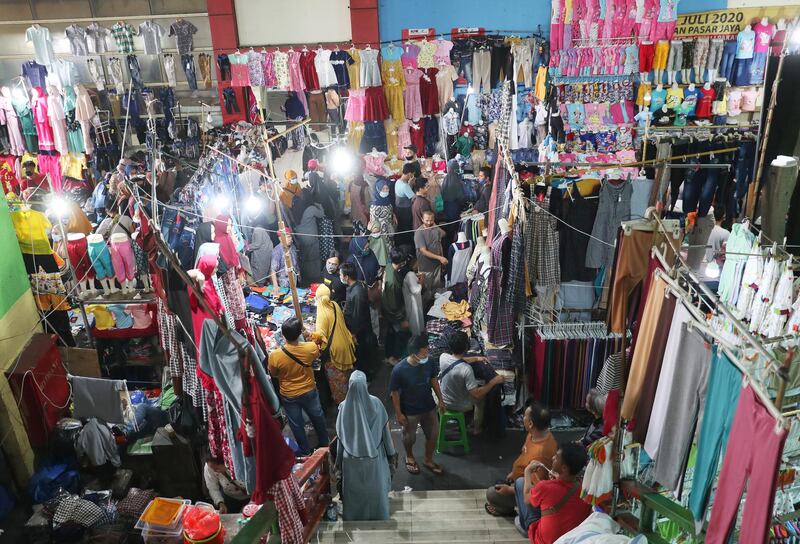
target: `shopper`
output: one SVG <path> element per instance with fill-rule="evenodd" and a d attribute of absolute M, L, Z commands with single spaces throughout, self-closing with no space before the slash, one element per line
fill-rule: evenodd
<path fill-rule="evenodd" d="M 442 186 L 442 196 L 444 207 L 444 221 L 446 224 L 445 229 L 448 234 L 447 240 L 452 242 L 459 227 L 458 222 L 462 208 L 466 199 L 464 189 L 464 185 L 459 166 L 458 161 L 453 159 L 448 162 L 447 169 L 447 173 Z"/>
<path fill-rule="evenodd" d="M 289 288 L 288 271 L 285 261 L 285 253 L 289 252 L 291 259 L 291 265 L 295 272 L 296 281 L 300 281 L 299 267 L 298 262 L 298 253 L 296 248 L 293 243 L 292 231 L 287 227 L 285 230 L 285 235 L 281 243 L 274 247 L 272 256 L 271 269 L 271 281 L 274 294 L 277 294 L 280 288 Z"/>
<path fill-rule="evenodd" d="M 579 475 L 589 461 L 586 452 L 580 445 L 573 443 L 562 443 L 552 460 L 551 479 L 535 482 L 534 475 L 541 467 L 537 461 L 532 461 L 525 470 L 523 496 L 524 505 L 520 509 L 520 516 L 514 521 L 518 528 L 528 535 L 532 544 L 552 544 L 563 535 L 576 527 L 588 517 L 592 507 L 581 499 L 581 484 Z"/>
<path fill-rule="evenodd" d="M 364 281 L 367 286 L 371 286 L 378 279 L 380 272 L 380 265 L 374 253 L 370 247 L 368 236 L 356 236 L 351 241 L 349 246 L 350 254 L 346 262 L 354 266 L 356 275 L 358 280 Z"/>
<path fill-rule="evenodd" d="M 385 269 L 381 303 L 381 308 L 385 323 L 384 351 L 389 364 L 394 365 L 405 355 L 408 340 L 410 335 L 403 290 L 403 282 L 406 274 L 411 272 L 408 268 L 408 258 L 403 251 L 396 248 L 390 252 L 390 265 Z"/>
<path fill-rule="evenodd" d="M 367 289 L 363 282 L 358 281 L 355 264 L 347 262 L 340 267 L 340 277 L 342 282 L 347 285 L 344 313 L 346 324 L 355 341 L 356 357 L 356 368 L 363 371 L 368 378 L 372 377 L 376 366 L 377 350 L 377 341 L 372 327 Z"/>
<path fill-rule="evenodd" d="M 341 264 L 341 257 L 338 251 L 334 250 L 328 255 L 323 274 L 323 284 L 329 288 L 331 292 L 331 300 L 336 302 L 341 305 L 344 304 L 346 297 L 346 285 L 341 280 L 339 274 L 339 268 Z"/>
<path fill-rule="evenodd" d="M 554 455 L 559 447 L 550 430 L 551 415 L 548 409 L 536 402 L 529 402 L 523 416 L 523 424 L 526 431 L 526 437 L 520 454 L 513 463 L 511 472 L 507 475 L 505 483 L 499 483 L 487 488 L 485 510 L 493 516 L 512 516 L 517 505 L 516 493 L 522 494 L 524 487 L 523 475 L 527 466 L 533 461 L 537 461 L 549 469 Z M 534 476 L 540 479 L 546 478 L 547 472 L 543 467 Z"/>
<path fill-rule="evenodd" d="M 220 514 L 238 514 L 249 501 L 250 497 L 243 483 L 232 478 L 228 472 L 221 458 L 209 456 L 203 468 L 204 481 L 213 505 L 217 508 Z"/>
<path fill-rule="evenodd" d="M 289 424 L 303 456 L 312 452 L 305 431 L 304 413 L 309 417 L 316 434 L 318 447 L 328 446 L 328 437 L 325 420 L 314 378 L 313 363 L 320 355 L 319 347 L 314 342 L 299 342 L 303 330 L 301 322 L 293 317 L 286 320 L 280 328 L 286 344 L 280 348 L 271 351 L 268 358 L 269 373 L 279 381 L 280 397 L 288 419 Z"/>
<path fill-rule="evenodd" d="M 318 225 L 318 220 L 323 218 L 324 214 L 321 206 L 317 204 L 311 204 L 303 211 L 301 220 L 295 231 L 296 244 L 298 248 L 300 261 L 298 265 L 300 270 L 300 275 L 303 279 L 304 285 L 309 285 L 313 283 L 319 283 L 321 279 L 321 270 L 320 239 Z"/>
<path fill-rule="evenodd" d="M 415 178 L 420 178 L 422 174 L 421 165 L 417 155 L 418 151 L 417 147 L 412 144 L 404 147 L 405 159 L 405 163 L 411 165 L 414 170 L 413 171 Z"/>
<path fill-rule="evenodd" d="M 607 394 L 602 393 L 598 388 L 591 388 L 588 392 L 586 398 L 585 407 L 589 413 L 593 416 L 593 420 L 582 436 L 577 442 L 585 448 L 587 448 L 594 442 L 603 436 L 603 429 L 604 425 L 603 418 L 603 412 L 606 404 Z"/>
<path fill-rule="evenodd" d="M 489 209 L 489 205 L 492 189 L 492 182 L 490 177 L 491 173 L 491 169 L 487 167 L 482 167 L 478 173 L 477 178 L 479 185 L 479 195 L 478 199 L 474 205 L 474 209 L 478 212 L 483 213 L 487 213 Z"/>
<path fill-rule="evenodd" d="M 427 292 L 428 303 L 432 301 L 434 292 L 442 286 L 443 266 L 448 265 L 448 260 L 443 255 L 442 239 L 446 234 L 444 230 L 436 226 L 434 213 L 430 210 L 423 213 L 423 224 L 415 232 L 414 239 L 417 252 L 417 263 L 420 272 L 425 275 L 425 285 Z"/>
<path fill-rule="evenodd" d="M 415 195 L 410 183 L 414 178 L 414 166 L 407 163 L 403 165 L 402 175 L 395 183 L 395 212 L 397 219 L 397 229 L 398 233 L 395 237 L 395 246 L 410 244 L 413 242 L 413 229 L 412 206 L 412 201 Z"/>
<path fill-rule="evenodd" d="M 255 284 L 260 286 L 265 285 L 267 281 L 271 276 L 271 267 L 274 245 L 272 240 L 266 229 L 260 226 L 256 226 L 253 230 L 248 250 L 249 252 L 249 259 L 252 272 L 252 277 Z"/>
<path fill-rule="evenodd" d="M 415 231 L 422 226 L 424 218 L 423 217 L 425 213 L 429 212 L 433 213 L 433 208 L 428 197 L 427 179 L 418 177 L 411 182 L 411 187 L 415 195 L 412 199 L 411 207 L 412 219 L 412 226 Z"/>
<path fill-rule="evenodd" d="M 346 399 L 340 405 L 336 425 L 338 444 L 336 455 L 336 466 L 341 472 L 343 515 L 345 521 L 387 520 L 390 516 L 388 495 L 391 488 L 391 478 L 397 463 L 397 455 L 388 426 L 388 416 L 382 401 L 368 393 L 366 374 L 356 370 L 350 377 Z"/>
<path fill-rule="evenodd" d="M 396 418 L 403 430 L 403 442 L 406 454 L 405 468 L 410 474 L 419 474 L 420 469 L 413 451 L 416 438 L 417 427 L 421 425 L 425 439 L 425 449 L 423 465 L 437 475 L 444 473 L 442 467 L 434 462 L 433 457 L 438 435 L 437 406 L 432 398 L 434 392 L 438 400 L 439 411 L 443 411 L 444 407 L 442 395 L 437 377 L 437 366 L 430 360 L 427 336 L 416 336 L 411 339 L 409 356 L 399 362 L 392 370 L 389 387 Z"/>
<path fill-rule="evenodd" d="M 469 346 L 469 339 L 465 332 L 458 332 L 450 337 L 448 351 L 440 357 L 440 369 L 438 377 L 441 387 L 444 404 L 447 410 L 462 412 L 471 412 L 475 407 L 475 413 L 473 425 L 473 434 L 479 434 L 482 429 L 482 415 L 484 407 L 484 399 L 494 387 L 504 383 L 504 378 L 497 373 L 483 385 L 476 376 L 474 365 L 487 362 L 486 357 L 470 357 L 466 356 Z"/>
<path fill-rule="evenodd" d="M 339 305 L 330 299 L 331 291 L 324 285 L 319 285 L 316 290 L 315 299 L 317 308 L 316 317 L 316 331 L 314 336 L 322 353 L 321 357 L 332 396 L 337 405 L 343 401 L 347 392 L 347 385 L 355 360 L 355 349 L 352 337 L 346 325 L 343 313 Z"/>
<path fill-rule="evenodd" d="M 369 187 L 363 175 L 363 172 L 357 172 L 349 185 L 351 208 L 350 214 L 353 226 L 354 233 L 359 234 L 366 232 L 366 228 L 369 222 L 369 214 L 371 199 L 369 193 Z"/>

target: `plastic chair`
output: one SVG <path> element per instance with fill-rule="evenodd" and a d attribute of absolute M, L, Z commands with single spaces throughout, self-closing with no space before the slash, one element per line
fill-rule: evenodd
<path fill-rule="evenodd" d="M 440 416 L 439 423 L 439 430 L 436 451 L 438 453 L 442 453 L 442 448 L 447 448 L 455 446 L 462 446 L 466 455 L 470 453 L 469 439 L 465 419 L 465 414 L 461 412 L 447 410 L 444 414 Z M 446 426 L 449 421 L 457 421 L 460 435 L 457 440 L 448 440 L 445 435 Z"/>

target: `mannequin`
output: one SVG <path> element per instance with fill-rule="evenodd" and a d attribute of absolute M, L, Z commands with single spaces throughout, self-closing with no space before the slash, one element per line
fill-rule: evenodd
<path fill-rule="evenodd" d="M 131 244 L 131 240 L 129 236 L 122 232 L 111 233 L 109 240 L 109 246 L 115 275 L 118 282 L 122 287 L 122 293 L 126 295 L 135 293 L 135 261 Z"/>
<path fill-rule="evenodd" d="M 500 230 L 501 233 L 506 235 L 510 235 L 511 231 L 511 228 L 508 222 L 505 218 L 498 220 L 498 226 Z"/>
<path fill-rule="evenodd" d="M 67 251 L 70 262 L 75 271 L 76 281 L 80 288 L 80 293 L 79 297 L 83 300 L 91 297 L 93 291 L 92 287 L 92 283 L 95 277 L 94 271 L 91 266 L 91 260 L 88 254 L 88 243 L 86 237 L 83 233 L 71 233 L 67 235 Z"/>
<path fill-rule="evenodd" d="M 640 81 L 643 83 L 647 83 L 649 80 L 649 72 L 640 72 Z M 653 42 L 646 41 L 642 41 L 640 45 L 645 46 L 654 47 Z"/>
<path fill-rule="evenodd" d="M 105 241 L 101 234 L 92 234 L 86 237 L 88 248 L 88 253 L 97 278 L 100 282 L 103 289 L 104 296 L 106 296 L 119 292 L 112 280 L 114 273 L 111 256 Z"/>
<path fill-rule="evenodd" d="M 448 274 L 447 287 L 466 282 L 467 280 L 467 269 L 472 256 L 474 246 L 472 242 L 468 240 L 464 231 L 458 232 L 456 242 L 452 243 L 448 249 Z"/>
<path fill-rule="evenodd" d="M 152 285 L 150 279 L 149 268 L 149 264 L 143 250 L 139 245 L 138 238 L 141 231 L 137 231 L 132 234 L 132 247 L 136 261 L 136 271 L 142 283 L 144 292 L 152 292 Z M 145 268 L 143 270 L 141 264 L 145 264 Z M 143 257 L 144 255 L 144 260 L 141 259 L 140 252 Z M 138 293 L 134 298 L 139 297 Z"/>

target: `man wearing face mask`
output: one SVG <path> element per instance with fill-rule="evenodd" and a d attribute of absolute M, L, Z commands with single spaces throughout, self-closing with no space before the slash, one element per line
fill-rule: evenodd
<path fill-rule="evenodd" d="M 338 251 L 332 250 L 326 261 L 325 268 L 323 275 L 323 283 L 328 287 L 331 292 L 331 300 L 336 302 L 341 305 L 345 302 L 346 296 L 346 290 L 347 286 L 341 281 L 339 274 L 339 268 L 341 264 L 341 257 Z"/>
<path fill-rule="evenodd" d="M 436 394 L 440 411 L 444 411 L 444 404 L 437 376 L 438 366 L 429 361 L 429 352 L 427 335 L 420 335 L 412 338 L 410 345 L 410 355 L 394 366 L 390 379 L 390 391 L 396 418 L 403 430 L 403 442 L 406 453 L 406 470 L 412 474 L 419 474 L 420 468 L 414 456 L 413 448 L 416 438 L 417 427 L 421 426 L 426 439 L 425 446 L 425 456 L 423 465 L 437 475 L 442 474 L 442 467 L 434 462 L 433 457 L 438 433 L 437 410 L 432 393 Z"/>
<path fill-rule="evenodd" d="M 416 231 L 414 235 L 415 246 L 417 250 L 417 258 L 418 270 L 425 275 L 425 282 L 428 301 L 432 300 L 434 291 L 442 286 L 442 266 L 448 265 L 448 260 L 443 256 L 442 239 L 446 234 L 444 230 L 436 226 L 434 213 L 430 210 L 423 213 L 423 224 Z"/>
<path fill-rule="evenodd" d="M 288 271 L 285 264 L 285 252 L 289 251 L 291 256 L 292 264 L 294 268 L 297 282 L 300 281 L 297 250 L 293 244 L 290 228 L 286 228 L 285 235 L 286 245 L 282 242 L 275 246 L 272 253 L 271 272 L 271 278 L 274 295 L 279 292 L 279 288 L 284 287 L 289 288 Z"/>
<path fill-rule="evenodd" d="M 422 166 L 419 161 L 417 157 L 417 146 L 412 144 L 404 147 L 403 150 L 405 153 L 406 164 L 410 164 L 414 169 L 414 177 L 418 178 L 422 176 Z"/>
<path fill-rule="evenodd" d="M 346 286 L 346 298 L 343 310 L 346 325 L 353 336 L 356 347 L 356 368 L 366 374 L 370 379 L 374 374 L 374 370 L 377 357 L 377 340 L 373 331 L 372 327 L 367 289 L 363 282 L 357 280 L 356 266 L 353 262 L 347 261 L 340 268 L 340 279 Z"/>

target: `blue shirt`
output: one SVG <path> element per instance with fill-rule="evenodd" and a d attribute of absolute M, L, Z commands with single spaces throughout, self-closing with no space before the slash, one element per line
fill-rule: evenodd
<path fill-rule="evenodd" d="M 131 328 L 133 325 L 133 317 L 126 312 L 127 305 L 116 304 L 114 305 L 109 305 L 108 309 L 114 316 L 116 323 L 116 328 L 119 329 Z"/>
<path fill-rule="evenodd" d="M 390 392 L 399 391 L 401 411 L 406 415 L 417 415 L 427 413 L 435 408 L 432 389 L 431 380 L 438 375 L 438 366 L 430 360 L 424 364 L 411 365 L 405 357 L 392 370 L 389 386 Z"/>

